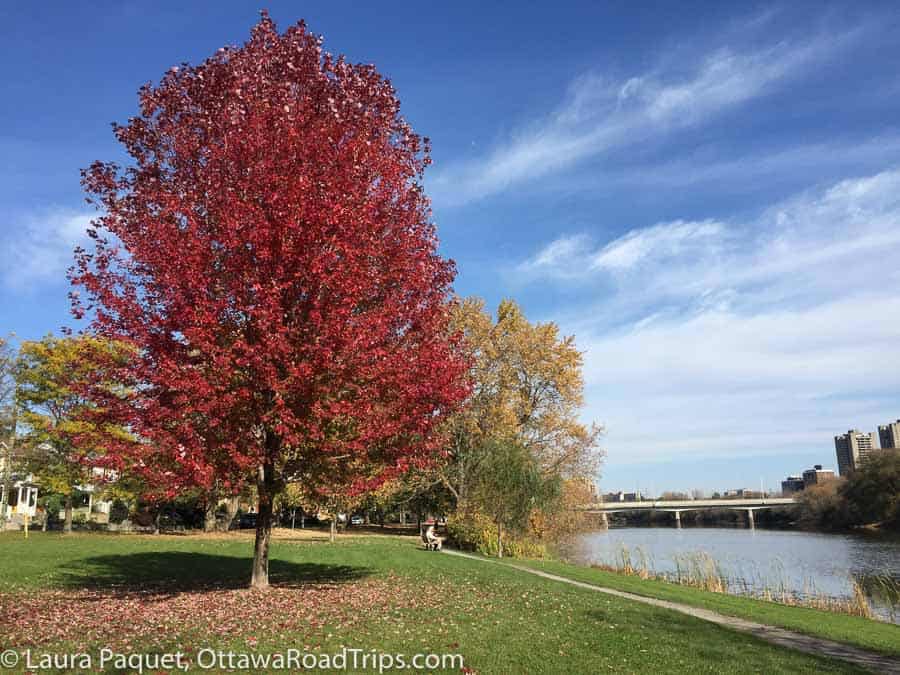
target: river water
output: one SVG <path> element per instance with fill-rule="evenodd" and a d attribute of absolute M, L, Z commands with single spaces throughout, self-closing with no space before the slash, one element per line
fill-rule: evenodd
<path fill-rule="evenodd" d="M 729 592 L 759 594 L 767 589 L 777 595 L 784 591 L 791 595 L 845 598 L 853 595 L 853 579 L 864 589 L 873 612 L 881 618 L 900 623 L 896 596 L 892 602 L 885 579 L 891 580 L 895 589 L 900 587 L 900 539 L 870 536 L 813 533 L 791 530 L 708 528 L 623 527 L 583 534 L 567 553 L 571 560 L 584 564 L 597 564 L 621 567 L 624 553 L 636 568 L 645 563 L 653 573 L 674 576 L 696 564 L 715 565 L 728 582 Z"/>

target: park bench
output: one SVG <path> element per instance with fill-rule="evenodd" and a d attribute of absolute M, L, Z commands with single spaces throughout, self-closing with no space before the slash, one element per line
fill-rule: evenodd
<path fill-rule="evenodd" d="M 435 536 L 433 538 L 429 538 L 427 532 L 423 531 L 421 535 L 421 538 L 427 550 L 440 551 L 442 547 L 442 538 Z"/>

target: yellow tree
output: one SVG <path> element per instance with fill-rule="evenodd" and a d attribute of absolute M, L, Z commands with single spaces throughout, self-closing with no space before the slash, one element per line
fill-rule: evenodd
<path fill-rule="evenodd" d="M 383 514 L 396 511 L 400 517 L 401 525 L 406 525 L 406 517 L 412 514 L 415 518 L 420 534 L 423 518 L 430 515 L 443 516 L 452 512 L 456 497 L 450 493 L 441 477 L 441 468 L 434 466 L 413 469 L 380 487 L 369 496 L 370 503 Z"/>
<path fill-rule="evenodd" d="M 546 543 L 559 544 L 571 541 L 579 533 L 600 527 L 599 515 L 585 511 L 580 507 L 596 501 L 596 496 L 593 478 L 585 476 L 566 479 L 561 482 L 559 497 L 554 509 L 531 513 L 529 531 L 536 538 Z"/>
<path fill-rule="evenodd" d="M 349 454 L 336 457 L 320 457 L 320 466 L 311 466 L 308 471 L 291 476 L 285 487 L 290 489 L 290 494 L 283 504 L 299 505 L 306 513 L 326 514 L 330 522 L 330 541 L 334 543 L 338 528 L 338 520 L 341 515 L 348 517 L 351 511 L 359 507 L 366 495 L 366 483 L 374 477 L 367 474 L 365 466 L 354 456 Z"/>
<path fill-rule="evenodd" d="M 308 514 L 317 514 L 320 504 L 310 495 L 304 489 L 302 483 L 288 483 L 283 492 L 279 497 L 277 504 L 278 510 L 284 512 L 290 512 L 291 516 L 291 529 L 295 529 L 295 524 L 298 508 L 301 513 L 301 528 L 305 527 L 305 519 Z"/>
<path fill-rule="evenodd" d="M 556 323 L 529 323 L 518 305 L 510 299 L 500 302 L 495 320 L 485 310 L 484 301 L 468 297 L 457 304 L 453 319 L 453 328 L 463 333 L 471 356 L 473 389 L 466 406 L 451 419 L 450 461 L 441 470 L 442 479 L 457 501 L 458 509 L 465 511 L 479 474 L 487 464 L 486 449 L 492 447 L 491 441 L 512 440 L 529 450 L 545 474 L 554 474 L 566 478 L 593 477 L 598 470 L 601 453 L 597 445 L 601 429 L 596 425 L 585 425 L 578 420 L 583 401 L 583 359 L 572 336 L 562 336 Z"/>
<path fill-rule="evenodd" d="M 22 342 L 16 369 L 17 400 L 20 410 L 20 420 L 27 430 L 25 441 L 31 448 L 31 467 L 44 489 L 62 494 L 65 501 L 65 532 L 71 532 L 73 497 L 79 487 L 91 482 L 93 468 L 102 465 L 102 438 L 128 437 L 124 429 L 98 428 L 90 419 L 93 409 L 83 396 L 87 387 L 105 386 L 112 391 L 117 386 L 113 381 L 105 385 L 101 381 L 104 367 L 126 358 L 130 351 L 122 345 L 93 337 L 56 337 L 48 335 L 43 340 Z"/>

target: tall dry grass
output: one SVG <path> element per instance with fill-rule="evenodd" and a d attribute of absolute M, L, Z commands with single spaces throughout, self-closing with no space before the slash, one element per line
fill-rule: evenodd
<path fill-rule="evenodd" d="M 630 576 L 674 583 L 712 592 L 745 596 L 793 606 L 798 606 L 868 618 L 881 618 L 873 610 L 871 598 L 877 599 L 879 606 L 886 609 L 890 621 L 895 621 L 900 614 L 900 582 L 888 576 L 870 576 L 859 579 L 850 577 L 850 595 L 838 597 L 822 592 L 811 579 L 805 579 L 801 591 L 791 590 L 783 564 L 776 575 L 761 575 L 756 570 L 753 574 L 730 577 L 712 555 L 702 551 L 673 555 L 675 570 L 671 572 L 655 572 L 651 559 L 641 547 L 630 548 L 623 544 L 613 557 L 612 564 L 596 564 L 592 567 Z"/>

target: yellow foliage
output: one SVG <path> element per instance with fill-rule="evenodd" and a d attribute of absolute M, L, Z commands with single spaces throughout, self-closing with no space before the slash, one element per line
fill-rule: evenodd
<path fill-rule="evenodd" d="M 448 519 L 447 526 L 448 533 L 453 541 L 461 548 L 475 551 L 488 556 L 496 556 L 498 552 L 497 527 L 489 517 L 476 511 L 465 515 L 455 514 Z M 519 536 L 509 533 L 503 533 L 503 552 L 504 556 L 516 558 L 546 558 L 548 554 L 547 547 L 528 536 Z"/>
<path fill-rule="evenodd" d="M 585 426 L 578 420 L 583 401 L 583 358 L 571 336 L 561 336 L 555 323 L 530 323 L 515 302 L 506 299 L 498 306 L 496 322 L 485 310 L 483 300 L 467 297 L 455 307 L 452 327 L 463 334 L 473 362 L 471 373 L 474 389 L 466 406 L 453 418 L 454 454 L 459 455 L 468 447 L 478 445 L 489 439 L 511 439 L 527 447 L 545 470 L 562 474 L 567 477 L 596 475 L 601 454 L 596 444 L 602 430 L 596 425 Z"/>
<path fill-rule="evenodd" d="M 550 544 L 557 544 L 569 541 L 579 533 L 599 527 L 599 515 L 586 513 L 577 508 L 595 500 L 592 482 L 584 478 L 576 478 L 563 481 L 561 497 L 556 509 L 549 513 L 538 511 L 533 512 L 529 526 L 529 533 L 538 540 Z"/>
<path fill-rule="evenodd" d="M 31 448 L 31 469 L 48 491 L 69 494 L 76 486 L 90 479 L 91 461 L 103 454 L 103 448 L 90 439 L 102 432 L 123 438 L 130 437 L 123 428 L 97 428 L 85 414 L 94 408 L 84 397 L 81 389 L 86 383 L 104 385 L 99 381 L 100 363 L 109 363 L 128 357 L 130 350 L 125 345 L 87 336 L 58 338 L 48 335 L 41 340 L 24 342 L 21 346 L 16 368 L 16 398 L 21 421 L 27 429 L 26 442 Z M 107 385 L 112 392 L 118 385 L 110 381 Z"/>

